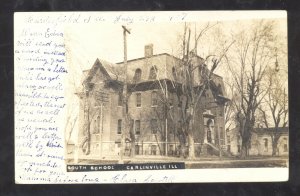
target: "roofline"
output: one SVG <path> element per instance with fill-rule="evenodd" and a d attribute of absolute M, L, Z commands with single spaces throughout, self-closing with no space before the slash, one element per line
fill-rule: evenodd
<path fill-rule="evenodd" d="M 161 54 L 156 54 L 149 57 L 142 57 L 134 59 L 128 60 L 127 61 L 127 62 L 131 62 L 140 60 L 148 58 L 155 57 L 159 56 L 166 55 L 170 57 L 174 58 L 180 61 L 181 61 L 183 60 L 173 55 L 166 53 L 159 53 Z M 223 77 L 217 74 L 213 73 L 214 75 L 215 76 L 223 79 Z M 117 64 L 121 64 L 125 62 L 123 61 L 121 62 L 114 63 Z M 197 55 L 197 57 L 203 59 L 203 58 Z"/>
<path fill-rule="evenodd" d="M 130 62 L 144 59 L 158 56 L 166 55 L 174 58 L 178 60 L 182 60 L 180 58 L 176 57 L 173 55 L 171 55 L 167 53 L 159 53 L 161 54 L 157 54 L 147 57 L 142 57 L 134 59 L 129 60 L 126 62 Z M 125 62 L 123 60 L 122 62 L 114 63 L 117 64 L 121 64 Z"/>

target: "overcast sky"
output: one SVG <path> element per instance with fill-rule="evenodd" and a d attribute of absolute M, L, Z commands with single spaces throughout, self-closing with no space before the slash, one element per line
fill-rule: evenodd
<path fill-rule="evenodd" d="M 123 61 L 123 31 L 121 24 L 103 23 L 102 24 L 82 25 L 70 25 L 65 27 L 65 35 L 66 43 L 70 49 L 66 54 L 70 57 L 68 62 L 76 73 L 76 75 L 81 74 L 82 70 L 90 69 L 97 58 L 105 60 L 114 63 Z M 143 57 L 144 55 L 144 45 L 151 43 L 154 45 L 154 54 L 165 53 L 176 55 L 178 55 L 178 47 L 181 42 L 179 42 L 179 35 L 183 33 L 183 29 L 184 23 L 165 23 L 156 23 L 147 24 L 143 23 L 137 23 L 126 25 L 132 31 L 127 37 L 127 50 L 128 60 Z M 215 33 L 216 28 L 212 28 L 212 30 L 207 31 L 206 35 L 202 38 L 202 42 L 199 44 L 198 51 L 198 55 L 204 57 L 211 53 L 216 47 L 218 43 L 223 37 L 213 38 L 212 33 Z M 220 31 L 225 35 L 228 35 L 241 27 L 247 29 L 254 20 L 235 20 L 233 21 L 221 21 L 218 26 Z M 278 31 L 284 38 L 287 32 L 286 19 L 277 19 L 278 23 Z M 196 23 L 196 28 L 198 32 L 207 24 L 207 21 L 203 21 Z M 222 66 L 215 71 L 220 75 L 225 75 Z M 216 22 L 211 20 L 210 24 L 214 24 Z M 194 25 L 191 25 L 192 31 L 194 31 Z M 211 40 L 213 39 L 221 39 L 219 40 Z M 194 35 L 193 34 L 191 38 L 192 40 Z"/>
<path fill-rule="evenodd" d="M 104 23 L 85 25 L 65 25 L 65 32 L 64 36 L 67 49 L 67 62 L 69 66 L 69 75 L 73 75 L 73 81 L 77 87 L 81 85 L 80 79 L 83 70 L 90 69 L 97 58 L 105 60 L 114 63 L 123 61 L 123 30 L 120 24 L 116 24 L 105 22 Z M 154 23 L 135 23 L 126 25 L 132 32 L 127 36 L 128 54 L 128 60 L 143 57 L 144 55 L 144 45 L 151 43 L 154 45 L 154 54 L 167 53 L 177 55 L 176 49 L 178 48 L 179 40 L 179 35 L 183 33 L 183 29 L 184 23 L 174 22 L 156 22 Z M 261 15 L 255 13 L 243 12 L 240 17 L 234 16 L 230 19 L 223 17 L 221 13 L 211 13 L 211 15 L 206 15 L 205 19 L 199 15 L 199 20 L 196 25 L 198 32 L 209 20 L 211 25 L 220 19 L 219 30 L 226 36 L 242 27 L 249 31 L 250 24 L 254 21 L 248 18 L 254 17 L 258 18 L 267 17 L 272 20 L 275 15 L 268 12 Z M 209 30 L 198 48 L 198 54 L 203 57 L 213 50 L 218 42 L 224 37 L 213 38 L 219 40 L 212 40 L 213 36 L 211 34 L 216 32 L 213 30 Z M 286 39 L 287 27 L 286 18 L 276 19 L 278 21 L 277 32 Z M 225 66 L 220 66 L 216 72 L 226 80 L 229 76 L 225 72 Z M 283 63 L 287 69 L 287 59 L 286 62 Z M 192 31 L 194 31 L 194 26 L 192 26 Z"/>

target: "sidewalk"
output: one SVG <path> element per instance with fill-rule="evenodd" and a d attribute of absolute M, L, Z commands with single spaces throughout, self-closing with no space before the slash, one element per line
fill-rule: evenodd
<path fill-rule="evenodd" d="M 124 164 L 143 163 L 163 163 L 180 162 L 184 162 L 187 168 L 232 168 L 267 167 L 288 167 L 288 157 L 249 157 L 246 159 L 239 159 L 235 157 L 231 158 L 225 157 L 209 156 L 211 157 L 198 157 L 192 160 L 176 157 L 154 156 L 148 156 L 138 155 L 133 158 L 128 157 L 124 157 Z M 83 158 L 78 161 L 78 164 L 118 164 L 119 157 L 112 156 L 110 157 L 103 157 L 103 159 L 99 159 L 99 157 L 95 157 Z M 69 164 L 73 164 L 73 160 L 68 158 L 67 163 Z"/>

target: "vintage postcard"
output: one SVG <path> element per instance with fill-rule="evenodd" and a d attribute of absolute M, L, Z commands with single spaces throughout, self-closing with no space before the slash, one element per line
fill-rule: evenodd
<path fill-rule="evenodd" d="M 194 182 L 241 182 L 284 181 L 288 180 L 289 145 L 287 18 L 286 11 L 177 11 L 175 12 L 58 12 L 14 13 L 15 119 L 15 182 L 22 184 L 113 183 L 163 183 Z"/>

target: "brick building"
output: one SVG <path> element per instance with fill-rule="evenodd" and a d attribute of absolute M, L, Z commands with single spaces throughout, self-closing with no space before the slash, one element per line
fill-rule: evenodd
<path fill-rule="evenodd" d="M 256 156 L 271 156 L 272 154 L 272 141 L 271 134 L 275 131 L 274 127 L 270 128 L 255 128 L 252 134 L 251 139 L 251 143 L 249 151 L 249 155 Z M 239 133 L 237 128 L 234 128 L 234 129 L 226 131 L 227 143 L 227 150 L 234 155 L 239 155 L 241 151 L 241 149 L 242 141 Z M 280 127 L 277 132 L 280 136 L 278 142 L 278 144 L 277 155 L 282 156 L 288 155 L 288 132 L 289 128 L 288 127 L 282 128 L 284 127 Z"/>
<path fill-rule="evenodd" d="M 130 128 L 134 134 L 135 142 L 135 155 L 166 155 L 176 155 L 178 151 L 180 135 L 177 130 L 181 127 L 180 109 L 179 105 L 183 102 L 178 94 L 180 82 L 180 75 L 176 79 L 177 70 L 183 64 L 181 60 L 171 55 L 165 53 L 159 54 L 153 54 L 153 44 L 145 45 L 145 56 L 137 59 L 128 60 L 127 67 L 127 77 L 129 98 L 128 99 L 128 111 L 130 118 Z M 120 152 L 121 135 L 124 128 L 124 124 L 122 98 L 122 92 L 124 81 L 124 69 L 123 62 L 114 64 L 101 60 L 97 59 L 91 69 L 83 72 L 83 88 L 76 93 L 80 100 L 79 125 L 79 155 L 92 157 L 111 156 L 117 156 Z M 213 74 L 209 87 L 201 98 L 199 106 L 196 109 L 196 124 L 194 132 L 196 155 L 208 152 L 205 150 L 207 142 L 214 147 L 219 145 L 226 146 L 225 141 L 224 118 L 224 105 L 227 100 L 222 77 Z M 129 155 L 131 147 L 130 136 L 126 134 L 125 139 L 125 155 Z M 195 82 L 195 86 L 201 85 L 201 76 L 195 72 L 194 76 Z M 203 59 L 194 55 L 192 63 L 197 64 L 203 64 Z M 209 121 L 212 128 L 208 129 L 207 121 Z M 168 103 L 168 107 L 166 107 L 166 99 Z"/>

